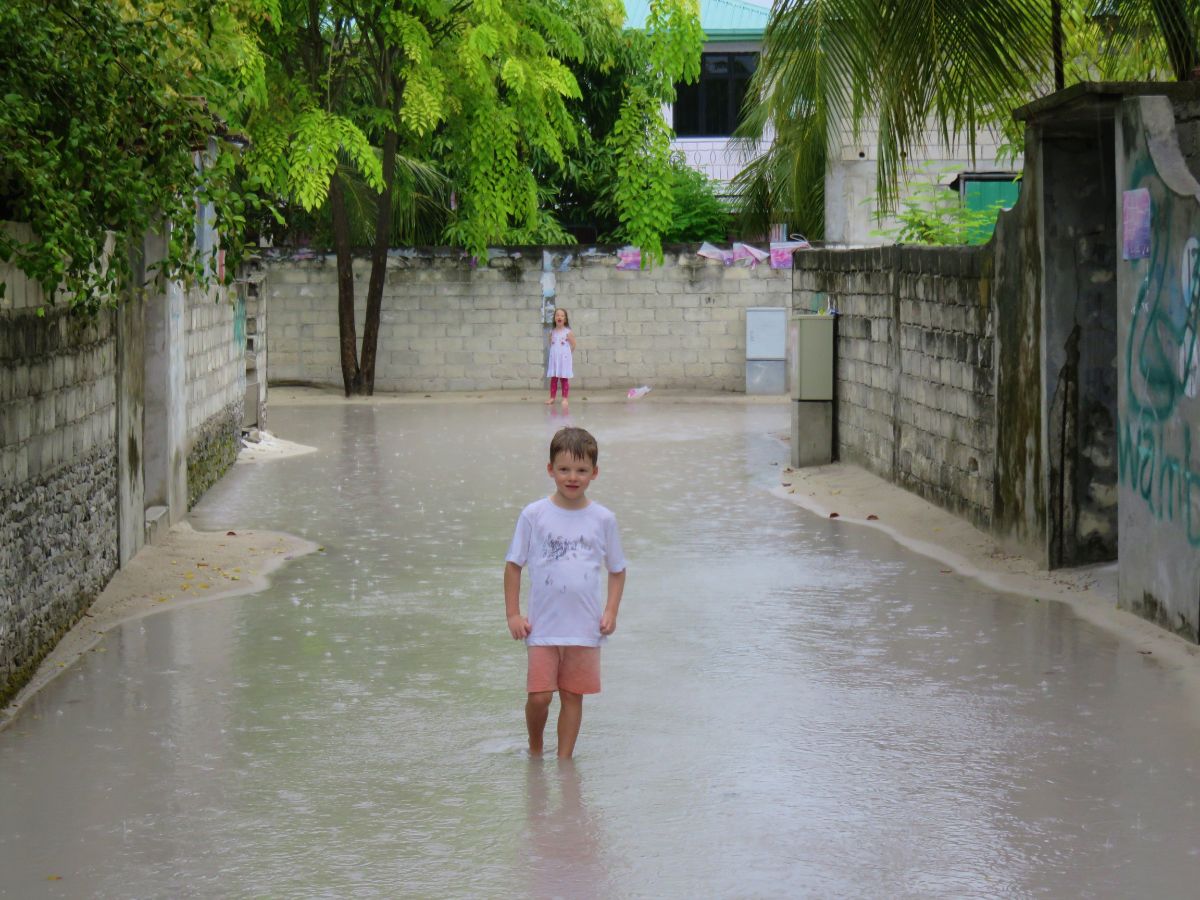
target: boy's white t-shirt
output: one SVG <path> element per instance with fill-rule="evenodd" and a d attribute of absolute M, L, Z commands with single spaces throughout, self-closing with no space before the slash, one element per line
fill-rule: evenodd
<path fill-rule="evenodd" d="M 529 569 L 530 578 L 529 613 L 531 632 L 525 642 L 530 645 L 599 646 L 603 639 L 599 629 L 602 610 L 602 571 L 617 573 L 626 568 L 615 516 L 609 509 L 593 501 L 579 510 L 563 509 L 547 497 L 527 505 L 520 514 L 506 560 Z"/>

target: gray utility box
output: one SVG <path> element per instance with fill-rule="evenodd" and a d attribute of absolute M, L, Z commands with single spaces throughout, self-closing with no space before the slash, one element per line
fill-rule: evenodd
<path fill-rule="evenodd" d="M 791 461 L 794 467 L 828 464 L 833 460 L 833 406 L 835 379 L 835 316 L 794 313 L 788 324 L 788 366 L 792 404 Z"/>
<path fill-rule="evenodd" d="M 787 335 L 787 309 L 783 307 L 761 307 L 746 309 L 746 394 L 781 395 L 787 393 L 786 341 Z"/>

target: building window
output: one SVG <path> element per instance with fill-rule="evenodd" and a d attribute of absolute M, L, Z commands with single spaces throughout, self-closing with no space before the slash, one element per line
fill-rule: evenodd
<path fill-rule="evenodd" d="M 700 77 L 696 83 L 676 85 L 677 98 L 673 108 L 673 127 L 678 137 L 718 136 L 725 137 L 731 136 L 739 121 L 742 105 L 751 77 L 756 69 L 758 53 L 706 53 L 702 55 Z"/>

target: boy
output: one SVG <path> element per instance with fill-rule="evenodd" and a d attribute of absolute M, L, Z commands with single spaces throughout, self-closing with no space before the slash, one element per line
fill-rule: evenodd
<path fill-rule="evenodd" d="M 626 567 L 614 513 L 585 497 L 589 485 L 598 475 L 598 446 L 593 436 L 579 427 L 560 428 L 551 441 L 547 471 L 555 483 L 554 493 L 525 507 L 519 517 L 506 559 L 504 590 L 508 627 L 513 639 L 526 640 L 528 660 L 526 717 L 531 755 L 541 755 L 549 707 L 555 690 L 560 696 L 557 757 L 571 758 L 582 721 L 583 695 L 600 692 L 600 643 L 614 631 L 625 582 Z M 520 615 L 521 567 L 530 565 L 529 617 Z M 600 568 L 607 569 L 607 602 L 601 610 Z"/>

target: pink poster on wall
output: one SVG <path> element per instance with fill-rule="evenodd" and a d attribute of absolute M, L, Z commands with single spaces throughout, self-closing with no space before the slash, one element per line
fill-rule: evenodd
<path fill-rule="evenodd" d="M 1124 192 L 1122 203 L 1123 259 L 1128 260 L 1147 258 L 1150 254 L 1151 216 L 1151 197 L 1148 189 L 1142 188 Z"/>

